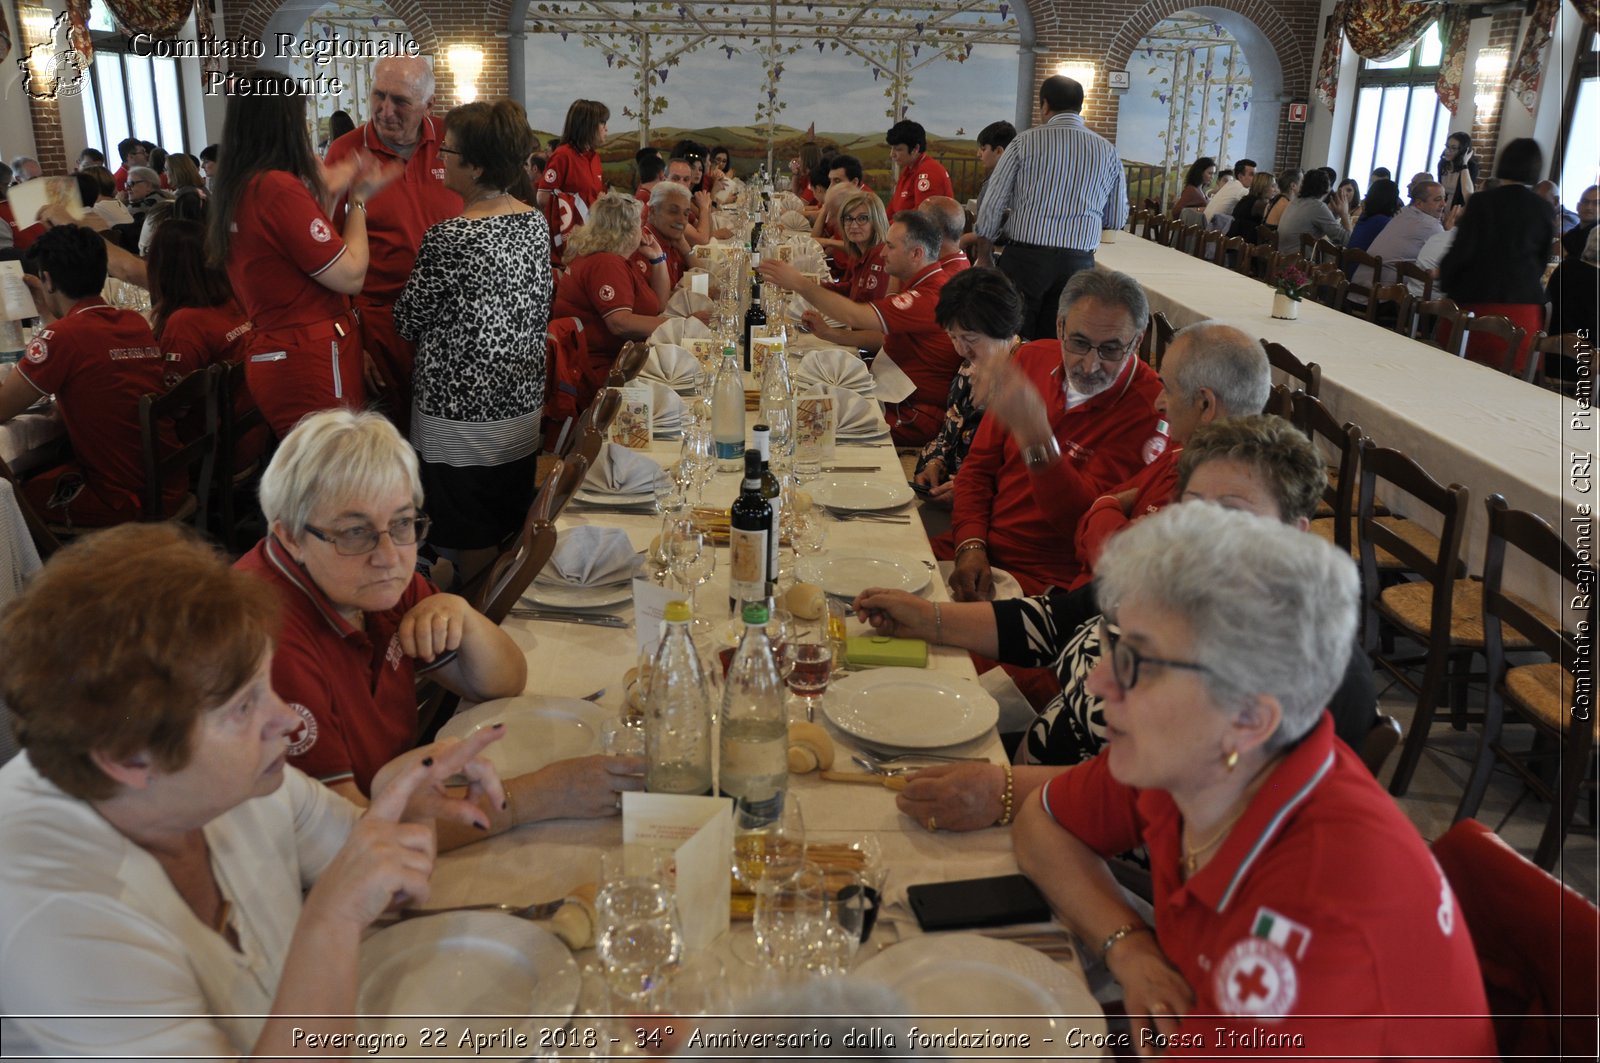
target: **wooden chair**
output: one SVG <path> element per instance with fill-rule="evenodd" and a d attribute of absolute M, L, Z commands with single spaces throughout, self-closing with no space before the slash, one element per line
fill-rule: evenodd
<path fill-rule="evenodd" d="M 1220 248 L 1225 239 L 1225 234 L 1219 231 L 1203 227 L 1196 234 L 1191 252 L 1195 258 L 1216 262 L 1220 252 Z"/>
<path fill-rule="evenodd" d="M 1399 282 L 1415 281 L 1422 286 L 1422 294 L 1419 301 L 1427 301 L 1432 299 L 1435 280 L 1431 272 L 1420 267 L 1413 261 L 1399 261 L 1390 263 L 1388 268 L 1393 270 Z"/>
<path fill-rule="evenodd" d="M 1551 335 L 1541 331 L 1535 335 L 1532 345 L 1533 357 L 1538 364 L 1533 377 L 1534 382 L 1542 387 L 1570 395 L 1575 394 L 1580 368 L 1580 361 L 1587 355 L 1580 348 L 1579 338 L 1574 334 Z M 1592 376 L 1592 346 L 1589 350 L 1590 372 Z"/>
<path fill-rule="evenodd" d="M 219 426 L 217 403 L 218 381 L 223 372 L 222 366 L 212 366 L 191 373 L 165 393 L 141 395 L 138 407 L 142 464 L 145 480 L 141 498 L 143 520 L 148 522 L 192 520 L 203 529 L 214 474 Z M 170 514 L 163 503 L 164 485 L 171 479 L 176 479 L 181 470 L 191 488 Z M 165 440 L 177 441 L 176 425 L 195 409 L 203 410 L 203 430 L 197 433 L 190 428 L 191 439 L 169 448 Z"/>
<path fill-rule="evenodd" d="M 1321 368 L 1318 363 L 1304 363 L 1285 346 L 1276 342 L 1263 339 L 1262 344 L 1270 364 L 1273 369 L 1286 375 L 1299 383 L 1300 389 L 1313 398 L 1320 397 Z"/>
<path fill-rule="evenodd" d="M 1262 412 L 1269 415 L 1275 415 L 1291 422 L 1294 414 L 1293 401 L 1293 393 L 1285 385 L 1275 384 L 1271 388 L 1268 398 Z"/>
<path fill-rule="evenodd" d="M 607 377 L 607 386 L 614 388 L 622 387 L 635 378 L 642 369 L 648 358 L 650 351 L 648 343 L 637 341 L 629 341 L 622 348 Z"/>
<path fill-rule="evenodd" d="M 1461 326 L 1467 316 L 1454 301 L 1446 298 L 1423 300 L 1416 303 L 1411 336 L 1457 357 L 1462 355 L 1464 348 L 1464 334 Z M 1441 326 L 1449 325 L 1445 340 L 1439 340 Z"/>
<path fill-rule="evenodd" d="M 46 561 L 62 544 L 50 529 L 44 519 L 27 499 L 15 474 L 4 460 L 0 458 L 0 477 L 12 485 L 16 503 L 41 561 Z M 6 725 L 0 720 L 0 726 Z"/>
<path fill-rule="evenodd" d="M 1344 248 L 1325 237 L 1320 237 L 1314 241 L 1312 254 L 1308 255 L 1317 265 L 1339 265 Z"/>
<path fill-rule="evenodd" d="M 1153 357 L 1151 362 L 1152 368 L 1159 371 L 1163 363 L 1165 354 L 1175 335 L 1176 330 L 1163 312 L 1157 311 L 1152 313 L 1150 330 L 1154 336 Z"/>
<path fill-rule="evenodd" d="M 1311 531 L 1354 557 L 1352 525 L 1355 515 L 1355 497 L 1360 448 L 1363 437 L 1360 428 L 1349 422 L 1340 423 L 1319 399 L 1302 392 L 1294 397 L 1295 422 L 1325 456 L 1331 452 L 1334 458 L 1323 490 L 1322 501 L 1311 523 Z"/>
<path fill-rule="evenodd" d="M 1261 242 L 1248 248 L 1242 259 L 1241 272 L 1265 283 L 1271 283 L 1276 273 L 1279 255 L 1275 245 L 1269 242 Z"/>
<path fill-rule="evenodd" d="M 1383 261 L 1381 257 L 1375 256 L 1361 249 L 1348 247 L 1343 249 L 1338 259 L 1340 266 L 1350 280 L 1350 285 L 1346 300 L 1363 310 L 1370 302 L 1383 274 Z M 1363 283 L 1356 283 L 1357 269 L 1365 267 L 1371 271 L 1367 281 Z"/>
<path fill-rule="evenodd" d="M 1551 807 L 1534 859 L 1535 864 L 1549 871 L 1559 855 L 1581 788 L 1589 772 L 1600 727 L 1593 712 L 1579 719 L 1573 711 L 1577 685 L 1572 669 L 1581 659 L 1579 642 L 1597 629 L 1596 596 L 1590 592 L 1600 580 L 1600 569 L 1587 562 L 1545 520 L 1534 514 L 1512 509 L 1498 493 L 1487 500 L 1488 530 L 1482 593 L 1488 688 L 1483 728 L 1473 768 L 1456 814 L 1456 821 L 1476 816 L 1496 761 L 1504 762 Z M 1530 561 L 1546 566 L 1561 586 L 1560 602 L 1583 603 L 1566 614 L 1574 622 L 1564 625 L 1502 590 L 1508 545 Z M 1536 753 L 1552 744 L 1561 753 L 1553 787 L 1531 762 L 1537 757 L 1512 751 L 1501 743 L 1508 705 L 1519 720 L 1532 724 L 1540 739 L 1533 744 Z M 1514 666 L 1507 661 L 1505 632 L 1508 628 L 1548 660 Z"/>
<path fill-rule="evenodd" d="M 1217 265 L 1248 275 L 1247 243 L 1242 236 L 1228 236 L 1219 245 L 1216 261 Z"/>
<path fill-rule="evenodd" d="M 1174 222 L 1169 225 L 1170 246 L 1175 249 L 1186 254 L 1192 254 L 1196 242 L 1200 237 L 1202 230 L 1201 226 L 1192 224 L 1184 224 L 1180 222 Z"/>
<path fill-rule="evenodd" d="M 240 411 L 239 396 L 248 395 L 245 362 L 222 366 L 218 381 L 217 405 L 219 426 L 214 489 L 216 493 L 220 537 L 230 553 L 239 553 L 237 496 L 263 469 L 266 459 L 265 455 L 245 469 L 237 470 L 240 443 L 259 427 L 263 429 L 267 422 L 259 408 L 253 404 Z"/>
<path fill-rule="evenodd" d="M 1471 346 L 1475 336 L 1487 336 L 1500 341 L 1504 346 L 1504 355 L 1499 367 L 1501 371 L 1509 375 L 1517 376 L 1531 383 L 1538 363 L 1531 351 L 1523 350 L 1528 331 L 1501 315 L 1470 315 L 1462 324 L 1462 355 Z M 1516 364 L 1520 354 L 1524 364 L 1519 371 Z"/>
<path fill-rule="evenodd" d="M 1268 245 L 1276 250 L 1278 246 L 1278 236 L 1277 227 L 1259 223 L 1256 229 L 1256 243 Z"/>
<path fill-rule="evenodd" d="M 1385 763 L 1402 736 L 1402 726 L 1396 718 L 1379 712 L 1376 721 L 1363 742 L 1359 754 L 1364 764 L 1375 778 L 1379 776 Z"/>
<path fill-rule="evenodd" d="M 1303 233 L 1298 237 L 1299 254 L 1309 262 L 1316 262 L 1317 258 L 1316 250 L 1318 238 L 1310 233 Z"/>
<path fill-rule="evenodd" d="M 1483 652 L 1481 584 L 1461 578 L 1460 549 L 1465 530 L 1469 492 L 1457 483 L 1444 488 L 1418 464 L 1399 451 L 1380 447 L 1367 440 L 1362 442 L 1358 526 L 1364 604 L 1364 643 L 1375 663 L 1416 694 L 1416 707 L 1391 787 L 1391 794 L 1404 796 L 1426 743 L 1441 692 L 1450 681 L 1458 692 L 1472 654 Z M 1381 522 L 1373 511 L 1380 481 L 1394 489 L 1386 494 L 1405 493 L 1440 517 L 1441 533 L 1436 537 L 1420 538 L 1405 532 L 1418 530 L 1414 521 Z M 1379 623 L 1385 623 L 1427 646 L 1422 683 L 1413 682 L 1398 659 L 1379 651 Z M 1377 553 L 1380 549 L 1392 555 L 1415 579 L 1403 579 L 1387 586 L 1381 581 Z"/>
<path fill-rule="evenodd" d="M 620 407 L 621 395 L 615 388 L 608 387 L 601 390 L 574 423 L 571 430 L 559 441 L 560 445 L 555 449 L 555 457 L 565 459 L 569 457 L 592 436 L 598 435 L 600 442 L 593 445 L 594 454 L 598 454 L 599 447 Z"/>
<path fill-rule="evenodd" d="M 1342 270 L 1335 264 L 1315 265 L 1310 274 L 1311 285 L 1310 292 L 1311 298 L 1320 304 L 1336 310 L 1344 310 L 1349 286 L 1348 280 Z"/>
<path fill-rule="evenodd" d="M 1373 289 L 1367 303 L 1365 318 L 1369 323 L 1380 324 L 1387 319 L 1391 330 L 1404 335 L 1411 335 L 1414 299 L 1408 287 L 1402 283 L 1379 285 Z"/>

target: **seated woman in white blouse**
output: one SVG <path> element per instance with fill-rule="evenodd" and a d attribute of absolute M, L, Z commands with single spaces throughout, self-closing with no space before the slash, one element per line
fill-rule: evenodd
<path fill-rule="evenodd" d="M 0 694 L 14 713 L 21 754 L 0 770 L 0 1029 L 7 1053 L 171 1058 L 323 1053 L 291 1035 L 354 1032 L 352 1020 L 314 1017 L 355 1013 L 360 934 L 385 910 L 426 900 L 435 852 L 434 818 L 487 827 L 479 802 L 498 806 L 506 797 L 494 770 L 478 754 L 500 731 L 411 750 L 378 772 L 366 812 L 286 764 L 289 739 L 301 718 L 273 692 L 270 677 L 278 609 L 274 591 L 172 524 L 129 524 L 87 537 L 56 555 L 0 622 Z M 472 783 L 464 799 L 447 797 L 443 782 L 459 772 Z"/>

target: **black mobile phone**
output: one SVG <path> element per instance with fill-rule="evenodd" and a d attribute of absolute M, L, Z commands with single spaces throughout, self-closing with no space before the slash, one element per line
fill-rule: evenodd
<path fill-rule="evenodd" d="M 1009 875 L 947 882 L 912 885 L 907 890 L 908 900 L 921 928 L 927 931 L 1003 926 L 1046 921 L 1051 915 L 1048 903 L 1035 885 L 1022 874 Z"/>
<path fill-rule="evenodd" d="M 932 490 L 929 486 L 913 481 L 907 480 L 908 484 L 918 496 L 927 497 L 931 496 Z"/>

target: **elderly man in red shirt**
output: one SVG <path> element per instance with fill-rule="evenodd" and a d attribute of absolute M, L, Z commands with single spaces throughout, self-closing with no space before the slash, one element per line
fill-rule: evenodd
<path fill-rule="evenodd" d="M 824 339 L 854 347 L 881 351 L 911 378 L 916 390 L 902 402 L 885 404 L 885 411 L 896 445 L 921 447 L 934 437 L 943 425 L 950 384 L 963 362 L 948 335 L 934 319 L 940 290 L 952 275 L 940 268 L 941 229 L 932 219 L 915 211 L 904 211 L 894 218 L 885 241 L 884 267 L 899 284 L 897 293 L 864 304 L 855 302 L 802 276 L 792 265 L 768 258 L 760 266 L 764 279 L 801 295 L 815 308 L 804 315 L 802 324 Z M 843 323 L 844 329 L 831 328 L 822 321 L 823 314 Z"/>
<path fill-rule="evenodd" d="M 437 222 L 457 216 L 463 207 L 460 197 L 445 187 L 442 159 L 443 126 L 431 116 L 434 100 L 434 76 L 428 63 L 420 57 L 387 57 L 374 64 L 368 121 L 330 144 L 325 162 L 332 165 L 362 151 L 404 167 L 400 177 L 370 199 L 366 207 L 370 260 L 363 289 L 352 301 L 359 308 L 366 359 L 366 380 L 369 396 L 378 396 L 387 414 L 405 431 L 411 408 L 411 385 L 414 348 L 394 328 L 393 307 L 411 274 L 424 232 Z M 342 222 L 342 205 L 333 220 Z"/>
<path fill-rule="evenodd" d="M 974 394 L 987 400 L 986 414 L 955 482 L 953 522 L 955 568 L 949 580 L 953 596 L 960 601 L 987 600 L 993 594 L 992 565 L 1012 572 L 1027 594 L 1037 594 L 1052 586 L 1069 588 L 1084 568 L 1073 544 L 1078 523 L 1097 498 L 1156 458 L 1164 445 L 1154 404 L 1162 381 L 1135 353 L 1149 319 L 1148 301 L 1135 278 L 1104 268 L 1076 273 L 1061 294 L 1056 322 L 1059 339 L 1042 339 L 1021 346 L 1011 361 L 992 363 L 975 383 Z"/>
<path fill-rule="evenodd" d="M 901 211 L 917 209 L 925 200 L 933 196 L 954 197 L 953 185 L 946 169 L 928 154 L 925 128 L 917 122 L 902 119 L 890 128 L 886 136 L 892 162 L 898 169 L 899 174 L 894 193 L 889 205 L 891 216 Z"/>
<path fill-rule="evenodd" d="M 940 266 L 948 273 L 954 274 L 970 268 L 971 263 L 959 244 L 966 227 L 966 214 L 960 204 L 948 196 L 934 196 L 924 200 L 917 210 L 935 221 L 940 228 L 942 239 L 939 257 Z"/>
<path fill-rule="evenodd" d="M 687 270 L 691 251 L 687 233 L 692 198 L 688 189 L 679 183 L 660 181 L 650 190 L 643 228 L 654 236 L 659 248 L 658 256 L 649 255 L 642 247 L 629 257 L 629 262 L 642 274 L 664 304 Z M 664 268 L 664 274 L 658 276 L 657 266 Z M 657 280 L 664 280 L 664 287 L 658 285 Z"/>

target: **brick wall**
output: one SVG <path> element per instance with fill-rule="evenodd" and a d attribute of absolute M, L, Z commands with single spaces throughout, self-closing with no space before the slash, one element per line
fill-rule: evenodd
<path fill-rule="evenodd" d="M 60 174 L 68 172 L 69 162 L 66 157 L 59 105 L 57 101 L 30 100 L 32 125 L 35 142 L 34 156 L 38 159 L 45 174 Z"/>
<path fill-rule="evenodd" d="M 1492 107 L 1475 113 L 1471 133 L 1473 147 L 1478 160 L 1480 178 L 1492 176 L 1500 129 L 1501 117 L 1506 106 L 1513 104 L 1520 106 L 1508 93 L 1503 80 Z M 1515 61 L 1523 20 L 1520 14 L 1512 12 L 1496 14 L 1492 18 L 1486 47 L 1502 49 L 1507 57 L 1508 65 L 1505 79 L 1509 79 L 1509 64 Z M 1565 86 L 1552 77 L 1548 82 L 1552 91 L 1565 91 Z M 1463 97 L 1473 94 L 1474 87 L 1471 83 L 1462 85 Z"/>

